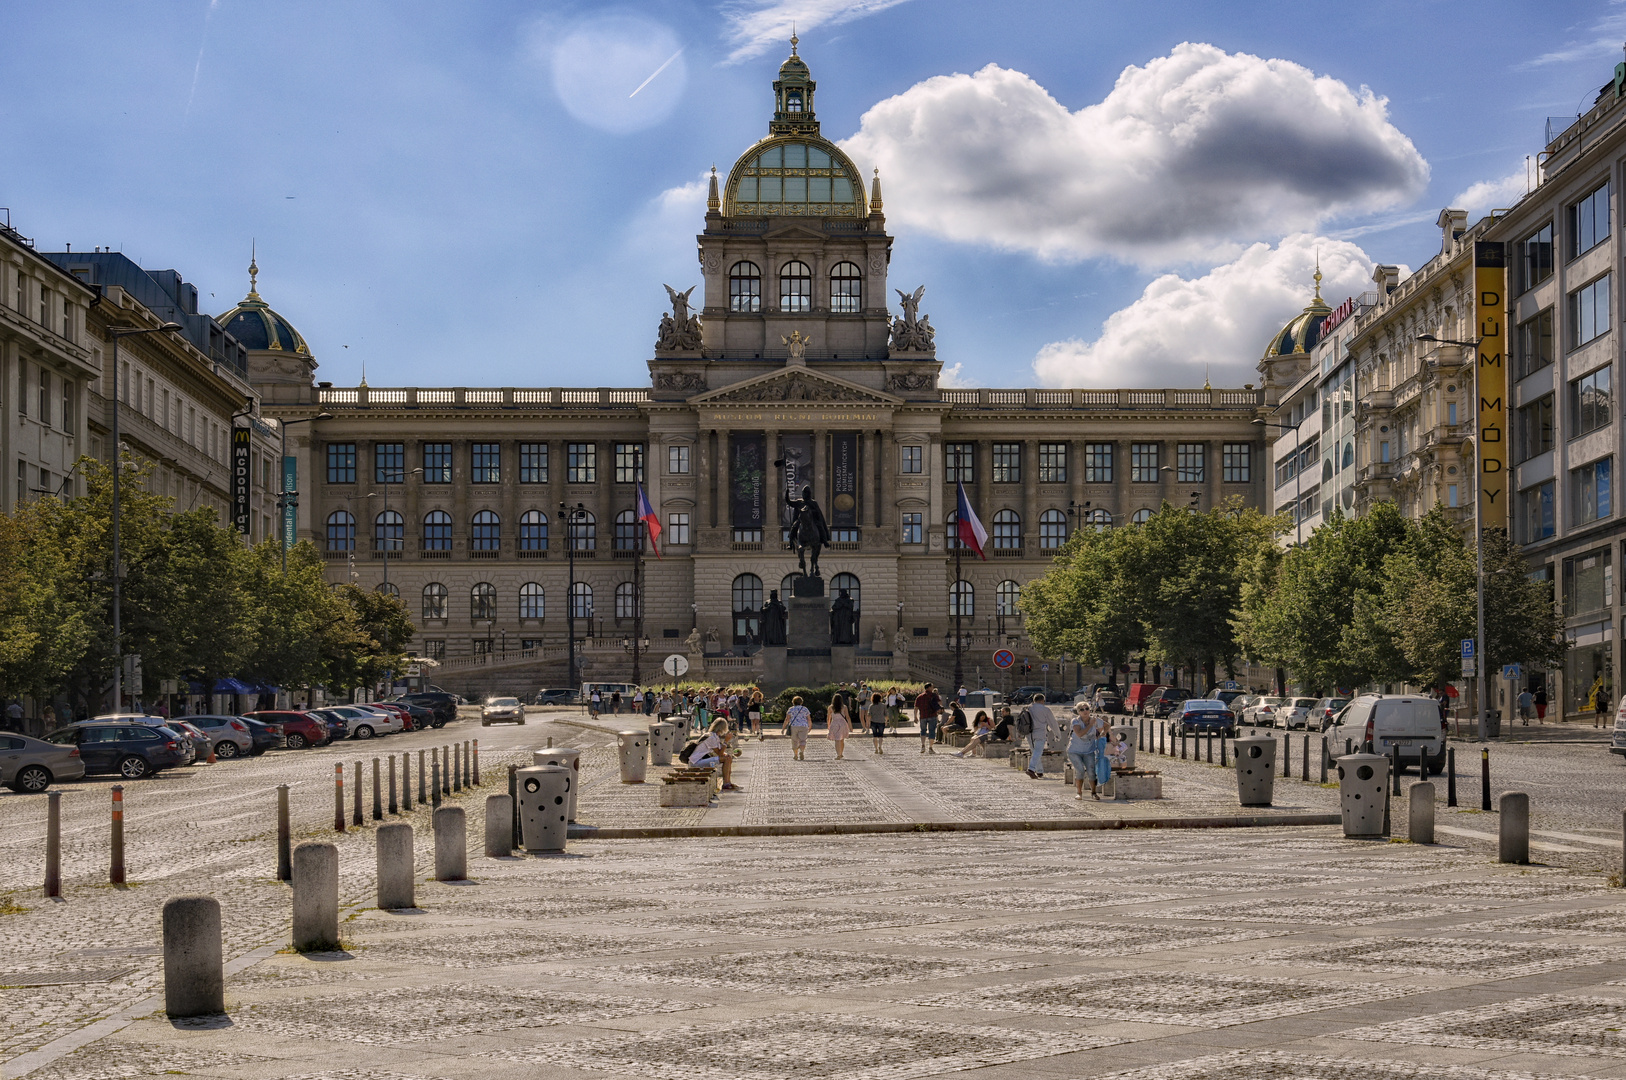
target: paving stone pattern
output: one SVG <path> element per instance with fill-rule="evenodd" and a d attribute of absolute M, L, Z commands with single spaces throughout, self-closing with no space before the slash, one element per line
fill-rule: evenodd
<path fill-rule="evenodd" d="M 1473 1008 L 1402 1020 L 1343 1033 L 1343 1037 L 1371 1041 L 1450 1047 L 1489 1053 L 1529 1053 L 1626 1059 L 1626 999 L 1577 996 L 1542 995 Z"/>

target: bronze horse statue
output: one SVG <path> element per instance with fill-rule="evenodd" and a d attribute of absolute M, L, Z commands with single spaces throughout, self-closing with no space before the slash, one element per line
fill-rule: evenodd
<path fill-rule="evenodd" d="M 801 499 L 790 498 L 790 493 L 786 492 L 786 505 L 794 511 L 795 515 L 789 528 L 790 543 L 797 556 L 800 572 L 805 576 L 819 577 L 819 552 L 822 547 L 831 543 L 831 534 L 821 509 L 814 499 L 811 484 L 803 487 Z M 811 561 L 811 572 L 808 565 Z"/>

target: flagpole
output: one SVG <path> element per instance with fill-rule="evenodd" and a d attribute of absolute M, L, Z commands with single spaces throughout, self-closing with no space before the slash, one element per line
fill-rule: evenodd
<path fill-rule="evenodd" d="M 958 587 L 961 582 L 961 555 L 963 548 L 963 541 L 956 535 L 955 558 L 955 582 L 950 591 L 954 597 L 955 631 L 955 653 L 954 686 L 949 689 L 949 701 L 957 701 L 958 690 L 963 681 L 963 639 L 961 631 L 964 599 L 964 594 Z M 960 514 L 956 514 L 956 534 L 960 529 Z"/>
<path fill-rule="evenodd" d="M 634 557 L 634 631 L 632 645 L 632 681 L 635 687 L 641 687 L 640 649 L 642 628 L 642 613 L 641 576 L 643 541 L 648 530 L 646 521 L 645 528 L 640 530 L 639 541 Z"/>

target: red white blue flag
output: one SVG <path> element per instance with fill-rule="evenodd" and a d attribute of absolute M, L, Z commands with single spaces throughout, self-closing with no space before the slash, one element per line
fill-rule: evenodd
<path fill-rule="evenodd" d="M 957 537 L 960 542 L 974 551 L 976 555 L 986 561 L 984 549 L 987 541 L 987 532 L 972 508 L 962 481 L 958 485 L 958 502 L 956 516 L 956 525 Z"/>
<path fill-rule="evenodd" d="M 649 531 L 651 546 L 658 558 L 662 558 L 657 542 L 662 529 L 658 515 L 651 505 L 641 483 L 637 483 L 637 503 L 636 510 L 638 518 L 646 524 Z"/>

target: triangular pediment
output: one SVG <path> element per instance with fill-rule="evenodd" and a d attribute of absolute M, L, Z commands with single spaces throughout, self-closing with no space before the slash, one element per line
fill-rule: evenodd
<path fill-rule="evenodd" d="M 769 228 L 762 234 L 765 239 L 802 239 L 825 240 L 828 236 L 822 231 L 805 225 L 794 223 L 787 223 Z"/>
<path fill-rule="evenodd" d="M 903 399 L 805 367 L 788 367 L 692 398 L 692 402 L 700 404 L 745 404 L 769 402 L 839 402 L 890 405 L 903 404 Z"/>

